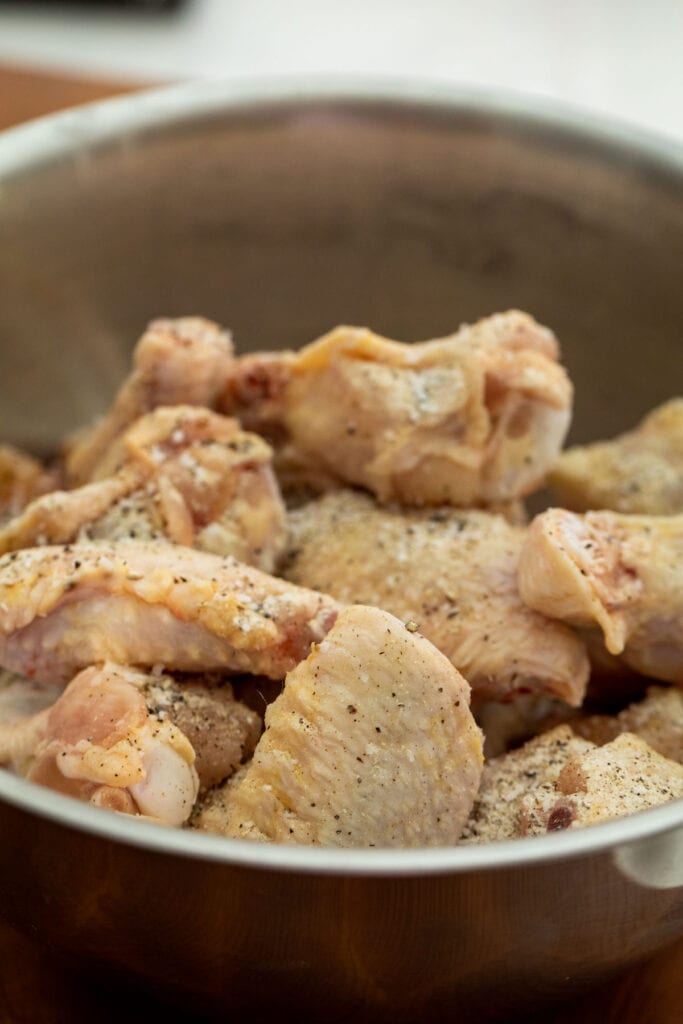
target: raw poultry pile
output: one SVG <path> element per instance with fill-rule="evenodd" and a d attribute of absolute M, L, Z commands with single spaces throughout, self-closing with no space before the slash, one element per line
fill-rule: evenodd
<path fill-rule="evenodd" d="M 69 439 L 50 468 L 7 446 L 0 454 L 0 764 L 43 786 L 109 810 L 254 841 L 374 847 L 468 845 L 583 826 L 683 797 L 683 523 L 683 400 L 671 401 L 622 438 L 560 453 L 571 419 L 572 391 L 553 333 L 515 310 L 464 326 L 448 338 L 408 345 L 343 326 L 299 351 L 235 355 L 229 334 L 202 318 L 155 321 L 137 343 L 133 369 L 103 420 Z M 522 500 L 548 479 L 566 508 L 551 508 L 528 523 Z"/>

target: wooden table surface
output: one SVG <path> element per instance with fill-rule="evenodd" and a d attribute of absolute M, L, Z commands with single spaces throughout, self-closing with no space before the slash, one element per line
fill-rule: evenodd
<path fill-rule="evenodd" d="M 132 1024 L 136 1021 L 151 1018 L 157 1010 L 167 1024 L 190 1020 L 186 1013 L 175 1015 L 167 1007 L 159 1008 L 150 1000 L 139 995 L 132 1004 L 130 993 L 120 1000 L 114 990 L 105 994 L 81 974 L 0 922 L 0 1024 L 77 1024 L 94 1019 L 100 1024 Z M 525 1024 L 618 1024 L 683 1024 L 683 945 L 681 941 L 646 964 L 577 1000 L 542 1014 L 537 1020 L 526 1019 Z M 76 104 L 134 90 L 136 85 L 101 81 L 93 82 L 25 69 L 0 67 L 0 129 L 36 116 Z"/>

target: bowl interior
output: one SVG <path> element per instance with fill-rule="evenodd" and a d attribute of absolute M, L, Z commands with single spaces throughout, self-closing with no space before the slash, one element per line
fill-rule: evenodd
<path fill-rule="evenodd" d="M 391 337 L 414 339 L 449 333 L 464 321 L 512 306 L 527 309 L 557 331 L 576 390 L 574 440 L 613 434 L 683 387 L 681 350 L 683 237 L 683 159 L 680 154 L 599 123 L 585 127 L 573 116 L 541 114 L 533 105 L 394 86 L 286 87 L 282 84 L 241 95 L 225 87 L 191 87 L 100 104 L 15 130 L 0 137 L 0 378 L 2 385 L 0 436 L 42 453 L 53 451 L 60 436 L 102 411 L 126 371 L 131 348 L 147 320 L 158 315 L 205 314 L 232 327 L 239 351 L 301 345 L 339 322 L 366 324 Z M 397 871 L 471 867 L 466 850 L 458 850 L 397 863 Z M 292 854 L 292 867 L 326 867 L 317 850 Z M 26 802 L 29 787 L 0 779 L 6 798 Z M 678 807 L 651 816 L 657 830 L 679 823 Z M 387 870 L 387 863 L 361 856 L 352 870 Z M 551 838 L 583 852 L 592 841 L 569 836 Z M 38 792 L 29 802 L 35 814 L 53 814 Z M 547 857 L 561 848 L 537 846 L 520 859 Z M 485 852 L 493 868 L 510 855 Z M 53 813 L 65 821 L 63 800 Z"/>
<path fill-rule="evenodd" d="M 116 101 L 8 133 L 0 144 L 0 281 L 0 379 L 3 383 L 1 434 L 40 452 L 103 408 L 126 369 L 129 351 L 147 320 L 155 316 L 201 313 L 231 326 L 239 350 L 300 345 L 340 322 L 370 325 L 381 333 L 408 340 L 449 333 L 463 321 L 513 306 L 527 309 L 557 331 L 576 389 L 573 439 L 589 439 L 622 429 L 683 385 L 680 339 L 683 299 L 679 281 L 683 253 L 683 163 L 600 126 L 583 130 L 577 118 L 540 118 L 536 110 L 435 93 L 433 97 L 411 98 L 410 90 L 346 88 L 337 96 L 281 86 L 245 101 L 223 89 L 222 101 L 204 88 Z"/>

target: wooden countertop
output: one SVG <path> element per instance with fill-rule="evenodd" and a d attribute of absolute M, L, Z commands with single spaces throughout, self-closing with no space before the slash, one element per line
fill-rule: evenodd
<path fill-rule="evenodd" d="M 75 105 L 134 91 L 141 88 L 141 84 L 104 81 L 92 81 L 40 71 L 0 65 L 0 130 L 43 115 Z"/>
<path fill-rule="evenodd" d="M 150 1019 L 157 1010 L 167 1024 L 188 1020 L 187 1014 L 174 1015 L 168 1008 L 156 1007 L 153 1001 L 137 996 L 132 1010 L 130 994 L 119 1000 L 115 991 L 104 993 L 71 967 L 0 922 L 0 1024 L 77 1024 L 94 1019 L 100 1024 L 132 1024 L 137 1020 Z M 618 1024 L 676 1024 L 683 1019 L 683 945 L 681 941 L 646 964 L 577 1000 L 542 1014 L 537 1020 L 527 1019 L 526 1024 Z M 0 129 L 68 106 L 135 90 L 140 85 L 97 81 L 88 81 L 25 69 L 0 67 Z"/>

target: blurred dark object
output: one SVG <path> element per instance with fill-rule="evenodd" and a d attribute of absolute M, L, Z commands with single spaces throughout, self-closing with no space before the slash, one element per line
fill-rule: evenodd
<path fill-rule="evenodd" d="M 145 10 L 152 12 L 174 12 L 187 5 L 188 0 L 69 0 L 65 2 L 61 0 L 22 0 L 21 4 L 17 4 L 14 0 L 0 0 L 0 8 L 4 6 L 23 7 L 45 7 L 54 8 L 60 6 L 66 8 L 119 8 Z"/>

